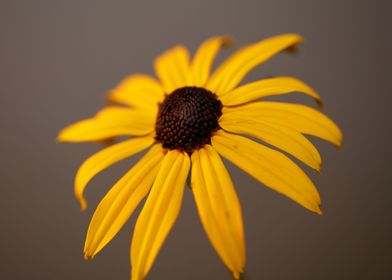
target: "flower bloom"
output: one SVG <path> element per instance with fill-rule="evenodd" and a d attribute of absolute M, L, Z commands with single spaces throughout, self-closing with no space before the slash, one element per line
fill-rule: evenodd
<path fill-rule="evenodd" d="M 246 256 L 241 207 L 230 176 L 222 161 L 221 156 L 230 161 L 266 186 L 286 196 L 311 211 L 321 214 L 319 193 L 310 179 L 288 156 L 292 156 L 315 170 L 320 171 L 321 158 L 316 148 L 304 135 L 316 136 L 340 147 L 343 135 L 337 126 L 325 115 L 311 107 L 299 104 L 265 101 L 264 97 L 300 92 L 309 96 L 320 104 L 319 95 L 310 87 L 298 79 L 287 77 L 276 77 L 239 85 L 249 71 L 280 52 L 291 48 L 303 40 L 297 34 L 284 34 L 255 43 L 238 50 L 211 73 L 212 64 L 219 50 L 230 43 L 230 39 L 223 36 L 210 38 L 201 45 L 192 59 L 184 46 L 176 46 L 159 56 L 154 63 L 157 80 L 147 75 L 139 74 L 129 76 L 110 92 L 108 98 L 112 105 L 101 110 L 93 117 L 76 123 L 62 130 L 58 137 L 59 141 L 69 142 L 100 141 L 127 136 L 131 138 L 103 149 L 86 160 L 78 170 L 75 181 L 75 194 L 84 210 L 87 205 L 83 193 L 87 184 L 95 175 L 117 162 L 147 149 L 144 155 L 109 191 L 99 204 L 89 225 L 84 250 L 85 258 L 92 258 L 107 245 L 129 218 L 142 200 L 147 197 L 145 204 L 137 220 L 133 235 L 130 255 L 133 280 L 141 280 L 147 275 L 162 245 L 178 216 L 187 179 L 190 175 L 191 188 L 202 224 L 212 245 L 222 261 L 237 280 L 244 269 Z M 260 140 L 256 142 L 245 136 Z"/>

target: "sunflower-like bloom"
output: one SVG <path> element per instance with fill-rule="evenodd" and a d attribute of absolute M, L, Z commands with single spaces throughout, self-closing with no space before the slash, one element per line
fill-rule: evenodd
<path fill-rule="evenodd" d="M 85 259 L 92 258 L 107 245 L 129 218 L 142 200 L 147 198 L 135 225 L 130 253 L 133 280 L 141 280 L 147 275 L 162 245 L 179 214 L 186 182 L 189 174 L 191 188 L 204 230 L 220 258 L 237 280 L 244 269 L 246 257 L 243 224 L 240 204 L 229 173 L 222 162 L 221 155 L 266 186 L 286 196 L 309 210 L 320 214 L 320 195 L 311 180 L 284 152 L 319 172 L 321 161 L 320 156 L 315 146 L 303 135 L 312 135 L 340 146 L 342 139 L 342 134 L 337 126 L 326 116 L 313 108 L 298 104 L 264 101 L 264 97 L 301 92 L 321 103 L 319 96 L 313 89 L 298 79 L 287 77 L 274 77 L 238 86 L 248 72 L 278 53 L 290 49 L 303 40 L 297 34 L 285 34 L 267 39 L 242 48 L 229 57 L 211 74 L 212 64 L 219 50 L 230 43 L 230 39 L 224 36 L 210 38 L 201 45 L 192 59 L 184 46 L 178 45 L 159 56 L 154 63 L 157 80 L 147 75 L 139 74 L 129 76 L 108 94 L 111 105 L 103 109 L 93 117 L 76 123 L 62 130 L 57 139 L 67 142 L 102 141 L 123 136 L 131 138 L 103 149 L 86 160 L 77 172 L 75 183 L 75 194 L 84 210 L 86 203 L 83 192 L 87 184 L 96 174 L 117 162 L 147 149 L 145 154 L 109 191 L 99 204 L 89 226 L 84 249 Z M 256 142 L 246 137 L 257 138 L 269 146 Z"/>

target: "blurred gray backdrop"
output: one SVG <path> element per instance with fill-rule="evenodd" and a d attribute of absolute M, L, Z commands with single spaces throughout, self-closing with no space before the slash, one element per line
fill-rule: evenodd
<path fill-rule="evenodd" d="M 391 38 L 390 5 L 385 1 L 317 1 L 311 0 L 205 1 L 173 0 L 159 1 L 0 1 L 0 163 L 1 167 L 0 186 L 0 279 L 129 279 L 129 246 L 136 214 L 115 239 L 93 261 L 85 262 L 82 255 L 85 233 L 94 208 L 108 189 L 139 157 L 127 160 L 102 173 L 93 180 L 85 192 L 91 207 L 83 214 L 73 196 L 73 177 L 82 161 L 101 148 L 94 144 L 55 144 L 55 136 L 61 128 L 75 121 L 91 116 L 104 105 L 104 94 L 125 76 L 135 72 L 153 73 L 151 63 L 159 53 L 177 43 L 184 43 L 193 51 L 203 39 L 216 34 L 229 34 L 236 38 L 236 47 L 273 35 L 290 32 L 300 33 L 306 39 L 297 55 L 282 54 L 252 72 L 247 81 L 271 76 L 290 75 L 303 79 L 318 90 L 325 103 L 324 111 L 340 125 L 344 133 L 343 148 L 339 150 L 324 142 L 313 139 L 321 151 L 323 159 L 322 176 L 305 168 L 317 185 L 322 195 L 324 216 L 316 216 L 261 185 L 245 173 L 228 164 L 242 203 L 247 243 L 247 272 L 249 280 L 262 279 L 274 280 L 339 279 L 392 279 L 391 262 L 391 212 L 392 208 L 391 141 Z M 231 279 L 229 274 L 211 247 L 199 222 L 191 192 L 187 189 L 180 217 L 158 257 L 148 279 Z M 219 60 L 231 53 L 225 50 Z"/>

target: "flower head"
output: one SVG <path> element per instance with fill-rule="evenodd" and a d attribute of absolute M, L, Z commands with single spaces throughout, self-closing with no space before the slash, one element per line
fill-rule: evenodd
<path fill-rule="evenodd" d="M 226 37 L 214 37 L 202 43 L 192 60 L 185 46 L 176 46 L 155 59 L 155 70 L 159 80 L 146 75 L 131 75 L 110 92 L 108 99 L 113 105 L 106 107 L 91 118 L 81 121 L 62 130 L 58 137 L 60 141 L 70 142 L 101 141 L 128 135 L 132 138 L 103 149 L 85 161 L 77 172 L 75 183 L 75 194 L 84 210 L 87 206 L 83 191 L 90 180 L 101 171 L 118 162 L 148 148 L 147 152 L 110 190 L 99 204 L 92 218 L 87 234 L 84 251 L 86 258 L 92 258 L 115 236 L 143 199 L 147 197 L 145 204 L 137 220 L 131 246 L 132 280 L 141 280 L 147 275 L 162 245 L 179 213 L 188 173 L 191 177 L 191 187 L 202 223 L 210 241 L 223 262 L 236 278 L 243 272 L 245 264 L 245 243 L 240 203 L 228 172 L 220 156 L 226 158 L 268 187 L 282 194 L 315 213 L 321 213 L 319 193 L 307 175 L 283 151 L 316 170 L 320 169 L 321 159 L 317 149 L 304 135 L 312 135 L 340 146 L 342 139 L 341 131 L 327 116 L 308 106 L 290 103 L 264 101 L 263 97 L 299 92 L 306 94 L 321 103 L 319 96 L 313 89 L 297 79 L 288 77 L 278 77 L 266 79 L 239 86 L 247 73 L 276 54 L 293 47 L 302 40 L 300 36 L 293 34 L 286 34 L 263 40 L 238 50 L 224 62 L 211 74 L 211 67 L 219 49 L 229 44 L 230 40 Z M 262 143 L 250 139 L 245 136 L 259 139 Z"/>

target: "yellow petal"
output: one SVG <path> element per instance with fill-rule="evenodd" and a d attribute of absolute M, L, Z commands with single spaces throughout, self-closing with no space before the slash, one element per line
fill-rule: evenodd
<path fill-rule="evenodd" d="M 155 116 L 151 115 L 151 113 L 145 111 L 119 107 L 107 107 L 99 112 L 95 117 L 80 121 L 63 129 L 58 136 L 58 141 L 65 142 L 75 142 L 96 141 L 105 140 L 109 138 L 121 136 L 142 136 L 151 133 L 154 129 Z"/>
<path fill-rule="evenodd" d="M 117 162 L 133 155 L 145 149 L 153 144 L 154 140 L 151 136 L 146 137 L 141 137 L 128 140 L 122 142 L 111 146 L 100 151 L 89 158 L 82 164 L 77 173 L 75 180 L 75 195 L 79 201 L 83 211 L 87 207 L 87 203 L 83 195 L 84 190 L 89 181 L 97 174 L 108 167 Z"/>
<path fill-rule="evenodd" d="M 284 151 L 292 155 L 311 167 L 319 171 L 320 170 L 321 158 L 315 146 L 300 133 L 294 130 L 289 127 L 285 128 L 263 120 L 246 116 L 239 117 L 234 114 L 227 113 L 223 115 L 219 121 L 220 126 L 227 131 L 235 133 L 248 135 L 259 139 Z"/>
<path fill-rule="evenodd" d="M 192 155 L 192 170 L 191 183 L 198 211 L 204 228 L 211 243 L 224 263 L 234 275 L 239 275 L 243 270 L 245 263 L 245 249 L 243 227 L 241 210 L 239 201 L 231 180 L 230 176 L 218 154 L 210 145 L 206 145 L 204 148 L 194 151 Z"/>
<path fill-rule="evenodd" d="M 336 124 L 332 120 L 322 113 L 308 106 L 300 104 L 296 104 L 277 102 L 256 102 L 237 107 L 223 109 L 224 114 L 234 114 L 240 117 L 245 115 L 253 118 L 262 119 L 265 121 L 281 126 L 282 128 L 289 127 L 292 129 L 302 133 L 318 137 L 334 144 L 340 147 L 342 140 L 342 133 Z"/>
<path fill-rule="evenodd" d="M 158 109 L 158 103 L 163 101 L 164 96 L 163 89 L 161 85 L 154 79 L 148 75 L 136 74 L 137 75 L 132 75 L 126 78 L 118 85 L 114 89 L 110 91 L 108 96 L 108 100 L 112 102 L 128 105 L 132 107 L 141 108 L 144 110 L 151 110 L 155 116 Z"/>
<path fill-rule="evenodd" d="M 167 235 L 178 216 L 181 205 L 183 195 L 184 187 L 190 167 L 190 160 L 188 155 L 174 150 L 167 152 L 162 162 L 159 172 L 141 213 L 138 218 L 135 228 L 131 248 L 132 280 L 141 280 L 147 275 Z"/>
<path fill-rule="evenodd" d="M 317 93 L 311 88 L 301 81 L 294 78 L 288 77 L 277 77 L 254 82 L 234 89 L 223 96 L 220 99 L 225 106 L 230 106 L 242 104 L 262 98 L 268 96 L 278 95 L 285 94 L 293 92 L 301 92 L 313 97 L 318 103 L 322 103 Z"/>
<path fill-rule="evenodd" d="M 179 45 L 167 51 L 156 59 L 154 63 L 155 71 L 161 82 L 165 93 L 169 94 L 176 89 L 189 85 L 190 81 L 190 56 L 188 50 L 183 46 Z"/>
<path fill-rule="evenodd" d="M 131 215 L 140 202 L 147 194 L 158 172 L 161 161 L 163 158 L 163 152 L 160 145 L 154 145 L 144 157 L 129 171 L 113 186 L 100 203 L 97 208 L 90 223 L 86 239 L 84 251 L 86 258 L 92 258 L 114 237 Z"/>
<path fill-rule="evenodd" d="M 204 86 L 207 81 L 208 80 L 213 62 L 221 47 L 229 45 L 231 42 L 231 38 L 222 36 L 216 36 L 218 37 L 213 37 L 205 41 L 199 48 L 195 54 L 191 66 L 192 85 L 201 87 Z"/>
<path fill-rule="evenodd" d="M 302 38 L 295 34 L 285 34 L 283 35 L 275 36 L 243 48 L 236 52 L 223 63 L 218 68 L 213 74 L 211 78 L 207 84 L 207 88 L 219 96 L 222 95 L 231 90 L 239 84 L 249 71 L 250 71 L 255 67 L 261 64 L 276 54 L 289 48 L 301 42 Z"/>
<path fill-rule="evenodd" d="M 268 187 L 290 198 L 304 207 L 317 213 L 321 213 L 319 208 L 320 200 L 319 193 L 311 181 L 299 167 L 286 156 L 279 152 L 271 149 L 246 138 L 219 130 L 212 139 L 213 147 L 223 156 L 245 171 L 259 181 Z"/>

